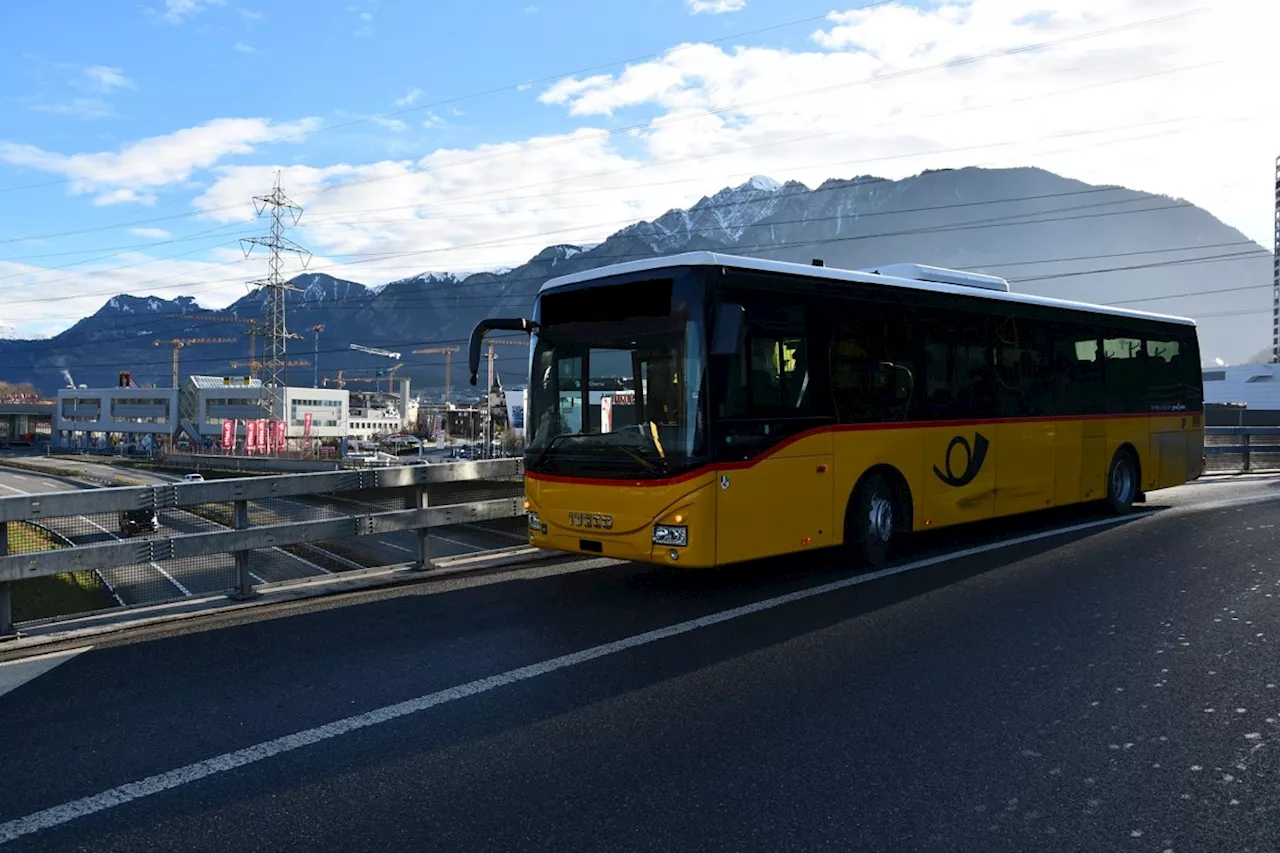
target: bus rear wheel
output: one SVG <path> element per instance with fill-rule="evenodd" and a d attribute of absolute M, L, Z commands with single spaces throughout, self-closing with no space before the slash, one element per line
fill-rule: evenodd
<path fill-rule="evenodd" d="M 878 567 L 887 562 L 897 544 L 903 529 L 901 522 L 904 516 L 900 492 L 887 477 L 879 473 L 868 474 L 856 491 L 846 520 L 845 541 L 846 550 L 859 566 Z"/>
<path fill-rule="evenodd" d="M 1121 449 L 1115 454 L 1108 473 L 1107 484 L 1107 505 L 1114 514 L 1124 514 L 1130 512 L 1138 496 L 1139 488 L 1139 473 L 1136 459 L 1132 453 L 1126 449 Z"/>

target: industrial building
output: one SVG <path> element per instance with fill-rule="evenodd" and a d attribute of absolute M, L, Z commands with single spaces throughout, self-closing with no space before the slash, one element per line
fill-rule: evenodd
<path fill-rule="evenodd" d="M 245 433 L 244 421 L 269 418 L 269 413 L 262 405 L 262 384 L 257 378 L 200 376 L 190 376 L 180 392 L 180 415 L 183 428 L 189 434 L 196 433 L 202 443 L 216 443 L 221 440 L 224 421 L 236 421 L 236 435 L 242 437 Z M 339 439 L 347 436 L 349 409 L 349 392 L 341 389 L 287 387 L 282 389 L 283 399 L 279 409 L 288 424 L 289 439 L 302 439 L 307 415 L 311 415 L 311 439 Z"/>
<path fill-rule="evenodd" d="M 162 443 L 178 429 L 178 389 L 139 388 L 129 385 L 105 389 L 65 388 L 58 391 L 55 410 L 54 427 L 57 437 L 55 444 L 65 447 L 87 447 L 107 441 L 109 436 L 123 436 L 127 441 L 140 443 L 144 447 Z"/>

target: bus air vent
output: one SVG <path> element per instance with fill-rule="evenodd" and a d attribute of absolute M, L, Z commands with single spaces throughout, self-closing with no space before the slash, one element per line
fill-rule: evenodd
<path fill-rule="evenodd" d="M 1004 292 L 1009 292 L 1008 282 L 1002 278 L 982 274 L 916 264 L 895 264 L 860 270 L 863 272 L 918 281 L 965 286 Z"/>

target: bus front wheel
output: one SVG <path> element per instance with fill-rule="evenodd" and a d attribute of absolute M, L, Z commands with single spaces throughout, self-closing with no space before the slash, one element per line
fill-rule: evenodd
<path fill-rule="evenodd" d="M 877 567 L 887 562 L 903 530 L 904 509 L 901 492 L 884 474 L 874 472 L 867 475 L 856 491 L 846 520 L 845 541 L 846 549 L 857 563 L 864 566 Z"/>
<path fill-rule="evenodd" d="M 1118 514 L 1129 513 L 1138 496 L 1140 479 L 1137 461 L 1132 452 L 1122 447 L 1115 455 L 1108 472 L 1107 485 L 1107 504 L 1112 512 Z"/>

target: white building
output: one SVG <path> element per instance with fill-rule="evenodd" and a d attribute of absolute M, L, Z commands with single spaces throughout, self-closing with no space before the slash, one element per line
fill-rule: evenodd
<path fill-rule="evenodd" d="M 1280 365 L 1273 364 L 1241 365 L 1203 369 L 1202 373 L 1205 403 L 1213 404 L 1242 404 L 1253 410 L 1280 410 Z"/>
<path fill-rule="evenodd" d="M 409 380 L 402 380 L 400 395 L 378 392 L 355 392 L 351 394 L 348 436 L 356 441 L 367 441 L 400 433 L 415 426 L 418 418 L 419 402 L 409 396 Z"/>
<path fill-rule="evenodd" d="M 58 390 L 54 426 L 64 444 L 78 444 L 90 433 L 123 434 L 133 437 L 172 436 L 178 427 L 179 393 L 176 389 L 164 389 L 129 387 L 113 387 L 104 389 L 66 388 Z"/>
<path fill-rule="evenodd" d="M 180 411 L 183 425 L 194 430 L 203 438 L 221 441 L 224 420 L 236 421 L 236 435 L 243 437 L 245 420 L 266 419 L 270 414 L 263 405 L 261 381 L 255 378 L 234 377 L 190 376 L 183 386 L 180 399 Z M 307 413 L 312 416 L 311 438 L 341 438 L 347 434 L 349 392 L 341 389 L 285 387 L 283 391 L 283 404 L 280 408 L 288 424 L 288 437 L 299 440 L 304 434 Z"/>

